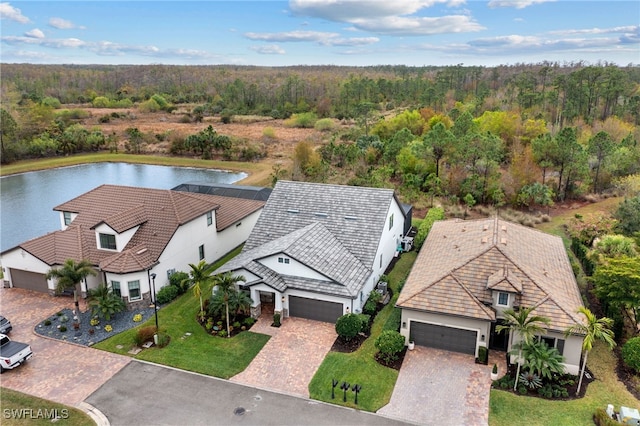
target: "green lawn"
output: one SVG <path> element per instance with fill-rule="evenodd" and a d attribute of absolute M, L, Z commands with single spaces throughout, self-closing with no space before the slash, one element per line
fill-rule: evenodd
<path fill-rule="evenodd" d="M 580 399 L 568 401 L 553 401 L 532 397 L 519 396 L 509 392 L 491 389 L 489 422 L 490 426 L 516 426 L 520 425 L 535 426 L 557 425 L 570 426 L 574 425 L 580 426 L 593 424 L 592 416 L 597 408 L 606 409 L 607 404 L 613 404 L 618 411 L 621 405 L 640 408 L 640 402 L 631 395 L 617 378 L 615 371 L 616 360 L 614 355 L 604 344 L 597 342 L 590 354 L 588 360 L 589 369 L 594 373 L 596 380 L 588 385 L 586 396 Z"/>
<path fill-rule="evenodd" d="M 32 396 L 6 388 L 0 386 L 0 396 L 2 416 L 1 424 L 5 426 L 28 425 L 49 425 L 54 424 L 52 420 L 56 415 L 61 418 L 58 422 L 63 425 L 68 426 L 81 426 L 96 425 L 92 418 L 82 411 L 68 406 Z"/>
<path fill-rule="evenodd" d="M 271 336 L 245 331 L 232 338 L 222 338 L 209 335 L 196 321 L 196 314 L 199 309 L 199 300 L 194 296 L 192 291 L 189 291 L 158 311 L 158 319 L 160 330 L 167 333 L 171 338 L 170 344 L 164 348 L 153 347 L 142 351 L 134 358 L 227 379 L 244 370 L 267 342 Z M 134 345 L 133 338 L 138 328 L 156 324 L 153 317 L 140 326 L 117 335 L 98 343 L 93 347 L 111 352 L 131 356 L 128 352 Z M 217 263 L 221 265 L 240 251 L 239 247 Z M 204 298 L 211 293 L 211 285 L 203 289 Z"/>
<path fill-rule="evenodd" d="M 417 252 L 410 252 L 402 255 L 389 275 L 389 284 L 395 296 L 391 301 L 377 316 L 372 327 L 371 335 L 356 352 L 348 353 L 329 352 L 314 376 L 309 386 L 310 397 L 313 399 L 374 412 L 389 403 L 398 375 L 398 371 L 378 364 L 374 358 L 376 351 L 374 344 L 376 338 L 380 334 L 385 323 L 391 314 L 397 297 L 400 283 L 404 281 L 417 256 Z M 336 386 L 336 399 L 331 399 L 332 379 L 361 385 L 362 390 L 358 398 L 358 406 L 354 402 L 354 395 L 352 391 L 347 392 L 347 403 L 342 402 L 343 392 Z"/>

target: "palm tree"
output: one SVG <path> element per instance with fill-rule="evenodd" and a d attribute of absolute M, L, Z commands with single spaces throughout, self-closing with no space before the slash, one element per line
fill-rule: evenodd
<path fill-rule="evenodd" d="M 97 275 L 96 271 L 93 269 L 93 265 L 87 260 L 76 262 L 72 259 L 67 259 L 60 268 L 49 270 L 46 275 L 47 279 L 56 278 L 56 292 L 62 292 L 67 289 L 73 288 L 74 300 L 76 312 L 74 316 L 74 320 L 79 326 L 78 314 L 79 316 L 79 308 L 77 290 L 77 285 L 90 275 Z"/>
<path fill-rule="evenodd" d="M 616 344 L 613 331 L 610 329 L 613 325 L 613 320 L 609 318 L 605 317 L 598 319 L 587 307 L 580 307 L 577 312 L 583 314 L 586 319 L 586 323 L 576 324 L 570 327 L 565 331 L 565 335 L 576 334 L 584 334 L 585 336 L 583 340 L 582 349 L 584 353 L 584 357 L 577 389 L 576 396 L 580 391 L 586 365 L 588 354 L 591 350 L 595 341 L 600 340 L 604 342 L 612 349 Z"/>
<path fill-rule="evenodd" d="M 242 276 L 234 276 L 229 272 L 222 274 L 220 274 L 214 277 L 214 284 L 217 288 L 216 294 L 220 294 L 225 302 L 226 317 L 227 333 L 227 337 L 230 337 L 229 318 L 229 301 L 231 297 L 232 293 L 237 292 L 236 285 L 239 282 L 244 282 L 247 280 Z"/>
<path fill-rule="evenodd" d="M 530 315 L 534 307 L 528 308 L 520 308 L 517 312 L 512 309 L 508 309 L 503 312 L 504 320 L 507 325 L 500 325 L 496 326 L 496 331 L 501 332 L 507 329 L 512 333 L 516 333 L 520 336 L 521 341 L 518 345 L 518 351 L 517 368 L 514 387 L 514 392 L 517 388 L 518 380 L 520 373 L 522 354 L 522 345 L 531 343 L 536 334 L 539 334 L 545 331 L 543 325 L 547 325 L 551 322 L 548 318 L 537 315 Z"/>
<path fill-rule="evenodd" d="M 204 286 L 210 282 L 213 278 L 211 275 L 214 269 L 213 265 L 207 265 L 206 260 L 201 260 L 197 265 L 189 264 L 191 269 L 189 277 L 182 280 L 182 284 L 188 282 L 190 286 L 193 286 L 194 295 L 199 298 L 200 304 L 200 311 L 199 316 L 202 316 L 203 309 L 202 290 Z"/>

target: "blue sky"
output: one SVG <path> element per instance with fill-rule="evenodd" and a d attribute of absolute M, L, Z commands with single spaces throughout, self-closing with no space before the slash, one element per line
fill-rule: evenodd
<path fill-rule="evenodd" d="M 278 1 L 55 1 L 12 1 L 0 3 L 0 61 L 4 63 L 75 64 L 162 64 L 195 65 L 226 64 L 271 66 L 307 65 L 452 65 L 456 64 L 490 66 L 503 64 L 583 61 L 592 64 L 602 61 L 621 65 L 640 64 L 640 1 L 506 0 L 300 0 Z"/>

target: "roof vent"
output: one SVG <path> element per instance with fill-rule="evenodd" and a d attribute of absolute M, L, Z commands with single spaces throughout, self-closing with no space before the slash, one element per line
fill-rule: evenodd
<path fill-rule="evenodd" d="M 507 230 L 506 226 L 504 225 L 502 225 L 501 230 L 504 232 L 508 231 Z"/>
<path fill-rule="evenodd" d="M 483 226 L 483 231 L 489 230 L 488 229 L 488 225 L 486 224 L 484 225 Z"/>
<path fill-rule="evenodd" d="M 346 215 L 345 217 L 344 215 L 344 219 L 348 220 L 352 220 L 354 221 L 359 219 L 355 216 L 350 216 Z"/>
<path fill-rule="evenodd" d="M 319 212 L 314 212 L 314 216 L 323 218 L 327 218 L 328 216 L 328 214 L 327 213 Z"/>
<path fill-rule="evenodd" d="M 143 248 L 139 250 L 135 253 L 139 255 L 145 253 L 147 250 L 147 248 Z"/>
<path fill-rule="evenodd" d="M 287 209 L 287 211 L 288 213 L 297 214 L 299 213 L 299 210 L 295 209 Z"/>
<path fill-rule="evenodd" d="M 487 237 L 483 237 L 481 240 L 481 243 L 484 244 L 488 242 L 488 241 Z"/>
<path fill-rule="evenodd" d="M 507 243 L 507 239 L 505 238 L 501 238 L 501 244 L 506 245 Z"/>

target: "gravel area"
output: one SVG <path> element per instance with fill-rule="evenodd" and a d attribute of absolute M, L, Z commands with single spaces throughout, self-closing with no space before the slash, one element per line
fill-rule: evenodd
<path fill-rule="evenodd" d="M 99 324 L 92 326 L 90 323 L 92 317 L 90 310 L 79 314 L 80 328 L 76 331 L 73 326 L 74 322 L 74 312 L 70 309 L 64 309 L 56 314 L 42 320 L 35 328 L 35 332 L 40 335 L 47 337 L 71 342 L 82 345 L 89 346 L 106 339 L 121 332 L 137 326 L 153 317 L 154 313 L 153 307 L 141 309 L 131 311 L 123 311 L 112 316 L 110 320 L 101 319 Z M 142 317 L 140 321 L 134 321 L 134 316 L 139 313 Z M 111 331 L 106 331 L 107 326 L 111 326 Z M 65 326 L 67 331 L 61 331 Z M 48 320 L 50 324 L 46 325 Z"/>

